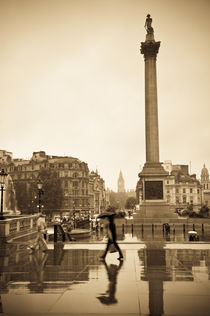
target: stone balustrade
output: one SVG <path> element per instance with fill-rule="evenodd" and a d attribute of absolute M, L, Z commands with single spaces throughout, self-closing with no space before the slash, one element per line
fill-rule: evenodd
<path fill-rule="evenodd" d="M 12 240 L 21 238 L 26 237 L 30 237 L 30 235 L 34 235 L 37 231 L 36 226 L 37 219 L 39 215 L 40 214 L 37 214 L 33 215 L 24 215 L 7 217 L 1 220 L 0 221 L 0 241 L 12 241 Z"/>

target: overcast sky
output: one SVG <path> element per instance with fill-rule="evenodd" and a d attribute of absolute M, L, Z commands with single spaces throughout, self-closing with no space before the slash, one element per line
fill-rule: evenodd
<path fill-rule="evenodd" d="M 126 189 L 135 189 L 139 171 L 145 162 L 144 59 L 140 52 L 140 43 L 145 40 L 144 22 L 148 13 L 152 16 L 156 41 L 161 41 L 157 62 L 159 124 L 160 161 L 170 160 L 175 164 L 191 164 L 191 173 L 196 173 L 199 178 L 204 162 L 210 171 L 210 82 L 209 78 L 210 68 L 210 0 L 45 0 L 0 0 L 0 98 L 1 102 L 0 123 L 0 149 L 13 152 L 13 158 L 30 158 L 33 152 L 43 150 L 49 155 L 65 155 L 75 157 L 87 162 L 90 170 L 96 169 L 105 181 L 106 187 L 117 191 L 117 181 L 121 169 L 124 177 Z"/>

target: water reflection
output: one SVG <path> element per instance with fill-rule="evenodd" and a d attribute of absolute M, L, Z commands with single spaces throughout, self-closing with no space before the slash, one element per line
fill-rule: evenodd
<path fill-rule="evenodd" d="M 126 258 L 124 262 L 113 261 L 115 254 L 109 254 L 108 261 L 102 263 L 99 259 L 102 250 L 94 249 L 79 249 L 64 249 L 62 244 L 56 244 L 54 250 L 49 250 L 46 254 L 42 252 L 31 254 L 21 245 L 7 245 L 0 253 L 0 293 L 2 297 L 3 308 L 0 302 L 0 314 L 3 309 L 5 314 L 14 302 L 14 294 L 20 294 L 25 298 L 24 308 L 29 305 L 28 300 L 34 301 L 35 295 L 26 295 L 27 294 L 36 293 L 42 294 L 43 301 L 50 307 L 56 305 L 56 311 L 63 309 L 64 313 L 68 313 L 69 306 L 79 313 L 93 303 L 92 311 L 96 312 L 100 309 L 101 313 L 109 311 L 110 315 L 114 310 L 120 315 L 127 312 L 126 308 L 133 313 L 140 313 L 137 308 L 141 307 L 141 314 L 148 315 L 183 315 L 184 308 L 192 315 L 208 315 L 209 305 L 210 255 L 210 250 L 194 249 L 175 249 L 169 248 L 165 241 L 150 241 L 145 242 L 145 248 L 136 246 L 122 249 Z M 61 298 L 55 303 L 51 304 L 51 298 L 54 294 Z M 17 303 L 21 296 L 15 295 Z M 22 311 L 22 307 L 18 307 L 20 316 Z M 191 310 L 192 303 L 196 311 Z M 81 300 L 85 304 L 80 304 Z"/>
<path fill-rule="evenodd" d="M 62 263 L 64 256 L 64 242 L 58 241 L 60 242 L 54 243 L 53 257 L 53 261 L 54 265 L 60 265 Z"/>
<path fill-rule="evenodd" d="M 13 244 L 9 244 L 2 249 L 0 253 L 0 294 L 16 292 L 18 289 L 35 293 L 35 292 L 44 293 L 59 292 L 68 287 L 75 281 L 78 282 L 87 282 L 89 279 L 90 266 L 93 265 L 92 269 L 102 264 L 98 258 L 101 251 L 97 250 L 79 249 L 70 249 L 66 250 L 62 247 L 65 245 L 57 243 L 55 246 L 54 250 L 49 250 L 45 253 L 41 251 L 35 251 L 31 253 L 26 249 L 28 245 L 22 246 Z"/>
<path fill-rule="evenodd" d="M 170 274 L 166 267 L 166 252 L 164 248 L 164 242 L 147 242 L 146 247 L 139 255 L 143 263 L 144 267 L 143 273 L 140 280 L 148 281 L 149 285 L 149 307 L 150 315 L 164 315 L 163 292 L 163 282 L 171 280 Z"/>
<path fill-rule="evenodd" d="M 121 262 L 117 265 L 118 264 L 113 264 L 107 265 L 106 261 L 103 261 L 103 262 L 105 266 L 109 282 L 107 291 L 105 293 L 101 293 L 99 297 L 98 295 L 97 298 L 101 303 L 106 305 L 115 304 L 118 302 L 115 296 L 116 292 L 117 280 L 117 276 L 123 264 L 123 261 L 119 261 Z"/>
<path fill-rule="evenodd" d="M 48 256 L 48 254 L 40 250 L 36 250 L 31 254 L 31 258 L 30 273 L 29 272 L 30 278 L 30 284 L 28 284 L 28 288 L 29 288 L 31 292 L 36 292 L 40 293 L 43 292 L 45 286 L 44 281 L 44 270 Z"/>
<path fill-rule="evenodd" d="M 141 275 L 141 281 L 148 281 L 149 295 L 149 309 L 150 315 L 164 315 L 164 294 L 167 282 L 182 282 L 196 282 L 194 267 L 199 267 L 203 265 L 207 267 L 208 280 L 210 277 L 209 265 L 210 261 L 210 250 L 177 249 L 164 249 L 165 243 L 163 242 L 150 241 L 145 243 L 147 248 L 138 251 L 139 258 L 143 268 Z M 176 291 L 179 292 L 179 284 L 176 283 Z M 198 294 L 199 296 L 199 289 Z"/>

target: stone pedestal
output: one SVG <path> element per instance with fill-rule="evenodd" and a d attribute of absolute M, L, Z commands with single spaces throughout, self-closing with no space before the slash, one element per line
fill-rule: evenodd
<path fill-rule="evenodd" d="M 145 163 L 144 167 L 142 171 L 139 175 L 141 183 L 140 200 L 140 209 L 136 217 L 139 218 L 177 218 L 177 214 L 174 214 L 174 211 L 170 207 L 169 203 L 167 203 L 165 188 L 165 184 L 168 174 L 164 169 L 160 163 Z"/>

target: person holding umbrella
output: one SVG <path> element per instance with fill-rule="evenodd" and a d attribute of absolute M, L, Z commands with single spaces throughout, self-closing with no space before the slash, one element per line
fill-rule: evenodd
<path fill-rule="evenodd" d="M 116 227 L 114 221 L 115 215 L 116 217 L 115 208 L 110 206 L 109 206 L 106 211 L 98 216 L 97 218 L 102 219 L 107 219 L 109 223 L 108 224 L 108 238 L 106 248 L 103 254 L 100 258 L 103 260 L 104 260 L 108 251 L 110 246 L 113 244 L 118 252 L 119 252 L 119 260 L 123 260 L 123 255 L 121 250 L 116 240 L 117 238 L 116 231 Z"/>

